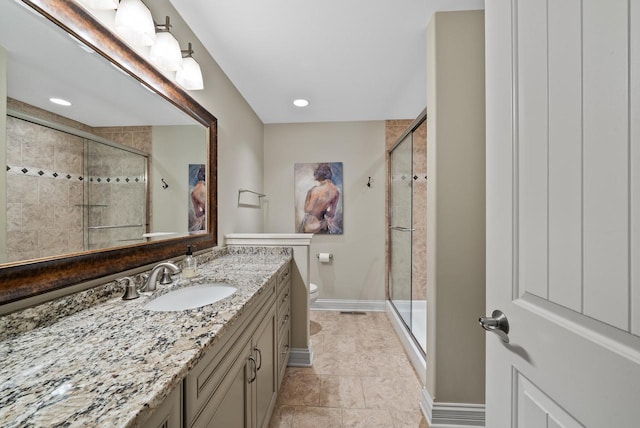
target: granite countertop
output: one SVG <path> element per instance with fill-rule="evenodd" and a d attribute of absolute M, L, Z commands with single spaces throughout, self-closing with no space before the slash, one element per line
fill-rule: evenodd
<path fill-rule="evenodd" d="M 277 270 L 291 259 L 292 253 L 289 248 L 233 247 L 220 249 L 198 258 L 199 276 L 189 281 L 181 279 L 168 286 L 159 285 L 153 296 L 127 301 L 121 299 L 122 289 L 113 283 L 5 316 L 0 318 L 0 427 L 52 427 L 56 426 L 83 427 L 90 426 L 123 427 L 138 426 L 157 408 L 234 320 L 248 308 L 257 292 Z M 147 301 L 170 290 L 198 283 L 211 281 L 230 283 L 239 289 L 235 294 L 214 304 L 195 309 L 176 312 L 153 312 L 141 308 Z"/>

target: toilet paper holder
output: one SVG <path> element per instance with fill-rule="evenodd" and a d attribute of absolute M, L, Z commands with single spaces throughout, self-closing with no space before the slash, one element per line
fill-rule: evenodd
<path fill-rule="evenodd" d="M 329 259 L 333 259 L 333 254 L 331 253 L 328 254 L 329 258 Z M 320 253 L 317 253 L 316 256 L 317 259 L 320 259 Z"/>

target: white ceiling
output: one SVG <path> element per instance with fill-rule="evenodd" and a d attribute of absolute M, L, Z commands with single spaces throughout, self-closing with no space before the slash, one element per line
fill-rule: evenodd
<path fill-rule="evenodd" d="M 264 123 L 344 121 L 398 119 L 414 118 L 426 107 L 426 25 L 434 10 L 484 9 L 484 0 L 183 0 L 170 0 L 174 6 Z M 305 108 L 293 107 L 294 98 L 307 98 L 311 104 Z"/>

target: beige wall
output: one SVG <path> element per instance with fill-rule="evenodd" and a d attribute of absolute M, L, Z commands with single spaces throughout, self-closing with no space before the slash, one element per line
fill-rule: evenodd
<path fill-rule="evenodd" d="M 218 119 L 218 242 L 222 246 L 225 233 L 262 232 L 262 214 L 260 210 L 237 207 L 238 188 L 246 188 L 260 192 L 263 190 L 263 124 L 252 109 L 167 0 L 156 0 L 146 3 L 156 20 L 166 15 L 171 16 L 172 32 L 185 49 L 188 42 L 192 43 L 195 58 L 202 68 L 205 88 L 200 91 L 189 91 L 189 93 Z"/>
<path fill-rule="evenodd" d="M 153 215 L 151 231 L 156 232 L 167 232 L 186 233 L 188 226 L 188 198 L 189 194 L 188 171 L 189 164 L 200 164 L 206 159 L 206 136 L 202 126 L 187 125 L 185 126 L 153 126 L 152 131 L 153 141 L 151 162 L 152 166 L 150 188 L 153 195 L 152 202 L 152 209 Z M 170 187 L 163 189 L 162 177 Z M 181 144 L 176 144 L 177 140 Z"/>
<path fill-rule="evenodd" d="M 295 231 L 294 208 L 294 163 L 342 162 L 344 170 L 344 235 L 314 235 L 311 246 L 310 280 L 319 286 L 319 299 L 381 300 L 385 299 L 385 158 L 385 123 L 381 121 L 367 122 L 351 122 L 266 125 L 264 135 L 265 192 L 267 196 L 264 201 L 265 231 L 276 233 L 291 233 Z M 318 252 L 329 252 L 335 256 L 330 264 L 320 264 L 315 257 Z M 374 180 L 371 189 L 366 185 L 370 176 Z"/>
<path fill-rule="evenodd" d="M 483 330 L 477 325 L 477 319 L 485 310 L 485 187 L 484 44 L 484 16 L 482 11 L 444 12 L 434 14 L 428 25 L 427 36 L 427 88 L 428 92 L 427 169 L 427 299 L 428 303 L 427 362 L 427 388 L 435 402 L 468 403 L 484 403 L 484 384 L 485 338 Z"/>

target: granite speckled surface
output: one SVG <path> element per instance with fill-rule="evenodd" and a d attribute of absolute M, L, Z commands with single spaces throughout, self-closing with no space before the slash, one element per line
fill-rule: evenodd
<path fill-rule="evenodd" d="M 274 247 L 232 247 L 220 249 L 199 257 L 199 276 L 188 281 L 182 279 L 169 286 L 159 285 L 153 296 L 127 301 L 121 299 L 122 289 L 112 283 L 15 313 L 0 318 L 0 427 L 127 427 L 140 425 L 162 402 L 225 331 L 251 304 L 258 291 L 292 256 L 291 249 Z M 239 288 L 235 294 L 214 304 L 195 309 L 176 312 L 153 312 L 141 308 L 147 301 L 176 288 L 212 281 L 229 283 Z"/>

